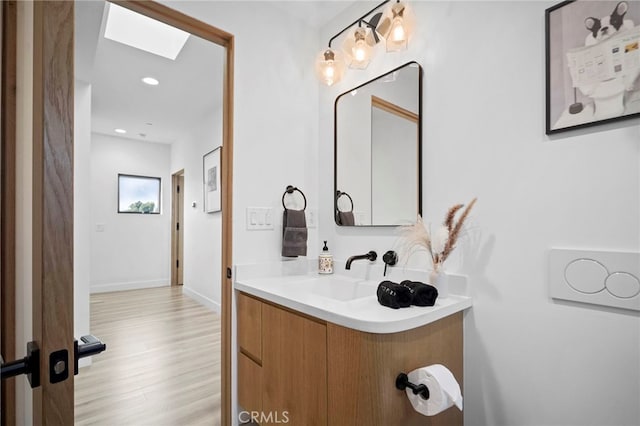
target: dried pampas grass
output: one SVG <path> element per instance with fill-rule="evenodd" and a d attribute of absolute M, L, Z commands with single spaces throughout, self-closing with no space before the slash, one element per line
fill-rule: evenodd
<path fill-rule="evenodd" d="M 453 206 L 448 210 L 443 223 L 433 235 L 427 227 L 426 227 L 421 216 L 418 216 L 416 223 L 406 226 L 401 227 L 400 231 L 402 240 L 401 244 L 404 251 L 410 253 L 419 250 L 426 250 L 430 255 L 435 273 L 439 271 L 444 262 L 455 248 L 465 222 L 470 212 L 477 200 L 475 197 L 466 207 L 462 204 L 458 204 Z M 464 208 L 458 220 L 456 221 L 456 214 Z"/>

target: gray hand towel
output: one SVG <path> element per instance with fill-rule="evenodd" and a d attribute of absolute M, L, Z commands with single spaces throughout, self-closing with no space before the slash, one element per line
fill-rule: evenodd
<path fill-rule="evenodd" d="M 345 212 L 339 211 L 338 214 L 339 220 L 339 224 L 343 226 L 355 226 L 355 220 L 354 215 L 352 211 Z"/>
<path fill-rule="evenodd" d="M 282 257 L 289 257 L 306 256 L 307 252 L 307 231 L 305 214 L 304 210 L 295 210 L 285 209 L 283 216 L 283 230 L 282 253 Z"/>

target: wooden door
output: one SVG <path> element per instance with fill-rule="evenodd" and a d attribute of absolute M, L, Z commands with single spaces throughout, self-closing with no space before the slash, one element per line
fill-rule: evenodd
<path fill-rule="evenodd" d="M 171 269 L 172 267 L 171 282 L 171 286 L 183 285 L 184 245 L 183 234 L 184 236 L 184 225 L 183 221 L 184 215 L 184 173 L 182 170 L 172 175 L 172 260 Z"/>
<path fill-rule="evenodd" d="M 179 230 L 178 247 L 178 276 L 177 283 L 182 286 L 184 282 L 183 278 L 184 252 L 184 237 L 183 239 L 184 231 L 183 221 L 184 219 L 184 175 L 178 176 L 178 204 L 177 208 L 178 212 L 178 226 Z"/>
<path fill-rule="evenodd" d="M 2 72 L 0 91 L 1 95 L 0 116 L 0 206 L 0 234 L 2 243 L 0 261 L 0 351 L 7 362 L 17 358 L 15 347 L 15 205 L 16 198 L 15 183 L 16 166 L 15 162 L 16 136 L 16 78 L 17 6 L 16 1 L 3 1 L 0 10 L 0 31 L 2 55 L 0 59 Z M 8 379 L 3 381 L 0 389 L 1 399 L 0 409 L 2 426 L 15 426 L 15 379 Z"/>
<path fill-rule="evenodd" d="M 32 246 L 33 250 L 33 297 L 32 304 L 33 340 L 39 344 L 41 352 L 40 367 L 42 372 L 41 385 L 33 391 L 33 423 L 40 425 L 69 425 L 74 423 L 73 328 L 73 167 L 74 3 L 70 1 L 36 1 L 33 5 L 33 198 Z M 223 46 L 226 50 L 223 97 L 223 141 L 222 170 L 223 253 L 222 258 L 222 425 L 231 424 L 231 303 L 232 281 L 227 273 L 232 263 L 232 207 L 233 39 L 232 35 L 153 2 L 132 0 L 116 2 L 123 6 Z M 51 380 L 53 366 L 69 373 L 65 380 Z"/>
<path fill-rule="evenodd" d="M 41 353 L 40 362 L 41 386 L 33 390 L 33 423 L 39 425 L 74 424 L 74 386 L 73 363 L 74 359 L 73 310 L 73 122 L 74 100 L 74 2 L 36 1 L 34 7 L 33 126 L 33 259 L 32 284 L 33 340 L 39 344 Z M 50 373 L 54 366 L 63 367 L 67 377 Z"/>

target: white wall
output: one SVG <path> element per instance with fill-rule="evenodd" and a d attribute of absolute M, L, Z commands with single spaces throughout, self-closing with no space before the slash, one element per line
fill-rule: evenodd
<path fill-rule="evenodd" d="M 90 333 L 90 282 L 91 278 L 90 269 L 91 232 L 91 205 L 90 201 L 92 192 L 90 184 L 91 178 L 90 162 L 91 140 L 91 85 L 75 79 L 74 109 L 74 243 L 74 334 L 78 339 L 82 336 Z M 80 366 L 90 364 L 90 359 L 86 358 L 80 361 Z"/>
<path fill-rule="evenodd" d="M 307 197 L 310 209 L 317 209 L 318 202 L 315 171 L 317 167 L 317 136 L 318 84 L 314 77 L 313 62 L 318 47 L 316 31 L 297 18 L 290 17 L 285 11 L 286 2 L 234 1 L 207 2 L 193 1 L 166 2 L 168 6 L 229 32 L 235 36 L 234 77 L 235 81 L 234 108 L 233 263 L 242 263 L 281 260 L 281 196 L 288 184 L 302 188 Z M 278 219 L 274 231 L 246 231 L 245 210 L 249 207 L 273 207 Z M 312 229 L 310 233 L 308 257 L 316 256 L 320 249 L 316 234 Z M 331 173 L 323 178 L 330 180 Z"/>
<path fill-rule="evenodd" d="M 91 257 L 90 264 L 92 292 L 110 291 L 170 285 L 170 223 L 171 218 L 170 203 L 170 146 L 165 144 L 143 142 L 93 133 L 91 144 L 91 225 L 93 230 L 91 238 Z M 161 177 L 161 214 L 117 214 L 118 186 L 118 173 L 157 177 Z M 104 232 L 97 232 L 97 224 L 104 225 Z"/>
<path fill-rule="evenodd" d="M 215 311 L 220 312 L 221 302 L 221 287 L 222 213 L 205 213 L 203 209 L 203 156 L 215 148 L 222 145 L 222 110 L 217 108 L 203 115 L 194 129 L 184 140 L 173 144 L 171 150 L 171 174 L 184 170 L 184 186 L 181 190 L 184 195 L 184 217 L 181 226 L 184 238 L 183 245 L 183 291 L 187 294 Z M 196 202 L 196 207 L 192 207 L 192 202 Z"/>
<path fill-rule="evenodd" d="M 169 6 L 235 35 L 234 82 L 234 132 L 233 235 L 233 264 L 281 260 L 281 196 L 288 184 L 297 186 L 305 192 L 309 204 L 308 209 L 318 211 L 317 177 L 318 135 L 318 84 L 314 77 L 313 62 L 318 47 L 317 32 L 299 19 L 291 17 L 284 11 L 288 2 L 269 2 L 231 1 L 211 2 L 189 1 L 162 1 Z M 245 212 L 250 207 L 273 207 L 278 219 L 274 231 L 247 231 Z M 316 257 L 320 249 L 317 231 L 310 229 L 308 244 L 308 258 Z M 236 408 L 235 352 L 232 348 L 233 381 L 232 385 L 233 413 Z M 332 172 L 322 178 L 330 181 Z"/>
<path fill-rule="evenodd" d="M 321 90 L 319 118 L 320 175 L 329 175 L 333 153 L 333 100 L 340 93 L 409 60 L 417 60 L 424 68 L 423 166 L 424 210 L 427 221 L 440 222 L 449 206 L 479 196 L 468 237 L 448 264 L 448 269 L 468 275 L 475 306 L 465 316 L 465 421 L 467 425 L 628 425 L 640 423 L 640 409 L 637 404 L 640 391 L 640 323 L 638 313 L 551 301 L 547 276 L 549 247 L 565 247 L 639 251 L 640 243 L 640 178 L 639 174 L 640 128 L 638 120 L 563 134 L 553 138 L 544 136 L 544 10 L 556 2 L 412 2 L 417 13 L 418 31 L 407 52 L 376 57 L 365 72 L 351 71 L 337 87 Z M 374 249 L 382 253 L 397 244 L 395 230 L 336 228 L 332 218 L 332 181 L 320 180 L 320 235 L 328 235 L 337 259 Z M 323 41 L 370 7 L 359 3 L 323 30 Z M 426 257 L 415 256 L 410 263 L 426 266 Z"/>

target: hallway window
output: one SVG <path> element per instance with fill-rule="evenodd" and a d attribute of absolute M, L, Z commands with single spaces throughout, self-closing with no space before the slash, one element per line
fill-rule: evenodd
<path fill-rule="evenodd" d="M 118 213 L 151 214 L 160 214 L 160 198 L 161 178 L 157 177 L 153 177 L 119 174 L 118 177 Z"/>

